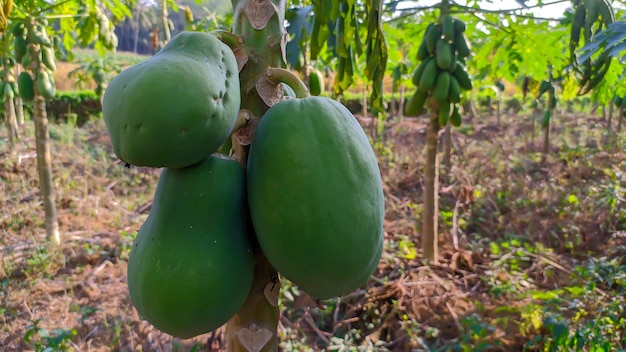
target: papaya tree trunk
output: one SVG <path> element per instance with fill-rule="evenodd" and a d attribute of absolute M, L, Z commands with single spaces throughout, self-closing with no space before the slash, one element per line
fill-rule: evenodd
<path fill-rule="evenodd" d="M 402 83 L 400 86 L 400 95 L 399 102 L 398 113 L 399 121 L 403 121 L 404 116 L 405 96 L 405 87 Z"/>
<path fill-rule="evenodd" d="M 249 123 L 240 129 L 245 137 L 252 135 L 259 119 L 269 107 L 265 102 L 272 92 L 262 91 L 256 83 L 265 78 L 268 67 L 284 67 L 283 56 L 285 52 L 286 32 L 284 27 L 286 0 L 259 1 L 255 0 L 232 0 L 234 18 L 233 33 L 242 38 L 243 43 L 241 47 L 245 53 L 235 53 L 239 56 L 244 55 L 248 57 L 239 74 L 241 85 L 241 109 L 249 115 Z M 280 284 L 278 273 L 267 260 L 257 245 L 255 259 L 255 267 L 252 288 L 242 308 L 226 325 L 227 352 L 275 352 L 278 348 L 278 324 L 279 316 L 278 299 Z M 249 145 L 233 135 L 234 156 L 245 168 L 248 159 Z"/>
<path fill-rule="evenodd" d="M 171 34 L 169 24 L 167 0 L 162 0 L 161 3 L 161 16 L 160 20 L 162 24 L 163 28 L 163 36 L 164 34 L 162 46 L 169 42 L 171 38 Z"/>
<path fill-rule="evenodd" d="M 5 96 L 5 119 L 8 132 L 8 140 L 11 147 L 15 144 L 16 140 L 19 138 L 18 133 L 18 126 L 17 124 L 15 107 L 13 97 L 9 97 Z M 10 68 L 5 59 L 3 66 L 4 75 L 4 79 L 5 84 L 9 84 L 9 77 L 11 73 Z M 18 92 L 13 92 L 14 96 Z M 0 95 L 5 93 L 4 92 L 0 92 Z"/>
<path fill-rule="evenodd" d="M 445 128 L 444 151 L 443 163 L 445 171 L 446 182 L 449 182 L 451 169 L 451 155 L 452 137 L 451 132 L 452 128 L 450 123 L 448 123 Z"/>
<path fill-rule="evenodd" d="M 549 152 L 549 148 L 550 128 L 550 123 L 546 126 L 542 127 L 543 133 L 543 146 L 542 151 L 543 155 L 542 157 L 542 161 L 545 161 L 547 156 Z"/>
<path fill-rule="evenodd" d="M 624 117 L 624 108 L 622 105 L 619 110 L 618 118 L 618 122 L 616 130 L 616 134 L 617 134 L 621 133 L 622 125 Z"/>
<path fill-rule="evenodd" d="M 500 126 L 501 122 L 501 100 L 498 98 L 496 101 L 496 109 L 497 125 Z"/>
<path fill-rule="evenodd" d="M 16 116 L 18 126 L 23 126 L 25 121 L 23 103 L 22 99 L 18 93 L 19 92 L 15 92 L 15 96 L 14 101 Z M 16 64 L 15 73 L 15 77 L 19 77 L 19 76 L 21 72 L 21 66 L 20 64 Z"/>
<path fill-rule="evenodd" d="M 424 169 L 425 180 L 424 189 L 424 202 L 422 230 L 422 244 L 423 256 L 430 262 L 438 262 L 438 164 L 437 151 L 439 126 L 437 108 L 430 107 L 430 119 L 427 130 L 426 143 L 426 159 Z"/>
<path fill-rule="evenodd" d="M 39 95 L 34 97 L 34 114 L 37 160 L 37 165 L 39 176 L 39 185 L 41 196 L 43 200 L 45 215 L 45 222 L 46 238 L 49 243 L 55 246 L 60 245 L 61 240 L 58 223 L 56 205 L 56 197 L 53 186 L 51 152 L 45 99 Z"/>
<path fill-rule="evenodd" d="M 9 144 L 12 148 L 15 144 L 16 140 L 19 138 L 18 133 L 18 129 L 15 110 L 14 105 L 14 100 L 11 98 L 7 98 L 5 101 L 5 118 L 7 129 L 8 138 Z"/>
<path fill-rule="evenodd" d="M 534 149 L 535 138 L 536 130 L 536 126 L 535 126 L 537 118 L 538 118 L 539 110 L 538 108 L 534 108 L 533 112 L 531 116 L 531 143 L 533 146 Z"/>
<path fill-rule="evenodd" d="M 303 73 L 303 82 L 307 85 L 305 86 L 310 87 L 310 76 L 312 69 L 309 52 L 309 48 L 308 41 L 304 46 L 302 54 L 304 58 L 303 62 L 304 62 L 302 69 Z"/>

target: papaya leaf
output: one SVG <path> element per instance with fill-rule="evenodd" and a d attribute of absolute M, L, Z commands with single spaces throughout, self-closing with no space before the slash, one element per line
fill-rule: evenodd
<path fill-rule="evenodd" d="M 302 48 L 305 43 L 310 37 L 313 26 L 314 17 L 312 19 L 313 5 L 304 7 L 287 9 L 286 20 L 288 21 L 287 30 L 288 34 L 292 37 L 286 46 L 286 53 L 287 63 L 292 67 L 296 65 L 302 53 Z"/>

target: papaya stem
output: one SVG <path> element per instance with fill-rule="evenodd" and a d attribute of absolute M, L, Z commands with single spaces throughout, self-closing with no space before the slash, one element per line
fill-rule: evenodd
<path fill-rule="evenodd" d="M 302 80 L 290 71 L 286 69 L 271 67 L 266 72 L 267 77 L 275 84 L 284 83 L 293 89 L 295 93 L 297 98 L 305 98 L 309 96 L 309 89 Z"/>
<path fill-rule="evenodd" d="M 242 37 L 234 34 L 231 32 L 223 30 L 213 30 L 208 33 L 214 36 L 232 49 L 234 49 L 239 46 L 244 42 Z"/>
<path fill-rule="evenodd" d="M 285 47 L 288 37 L 284 25 L 286 5 L 286 0 L 232 0 L 234 19 L 232 30 L 234 36 L 239 36 L 244 41 L 236 49 L 243 51 L 247 60 L 241 64 L 239 75 L 241 91 L 241 109 L 250 114 L 250 120 L 239 129 L 238 133 L 252 136 L 259 120 L 269 108 L 265 101 L 272 92 L 259 91 L 256 83 L 263 79 L 268 80 L 267 69 L 271 67 L 285 67 Z M 278 350 L 279 341 L 278 334 L 278 324 L 279 316 L 278 297 L 280 290 L 280 283 L 277 272 L 268 261 L 257 244 L 254 274 L 252 287 L 244 304 L 237 314 L 226 325 L 227 352 L 274 352 Z M 249 146 L 237 138 L 233 138 L 234 158 L 245 166 L 247 162 Z"/>

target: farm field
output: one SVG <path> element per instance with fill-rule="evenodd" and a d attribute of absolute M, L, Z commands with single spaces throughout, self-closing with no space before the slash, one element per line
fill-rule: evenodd
<path fill-rule="evenodd" d="M 383 177 L 386 203 L 385 226 L 385 249 L 381 262 L 367 286 L 345 297 L 315 303 L 290 283 L 282 284 L 280 331 L 282 351 L 326 350 L 398 351 L 443 350 L 512 351 L 539 350 L 561 339 L 579 338 L 582 343 L 609 346 L 611 351 L 626 349 L 626 301 L 626 199 L 626 141 L 621 135 L 613 146 L 606 148 L 602 117 L 586 113 L 560 115 L 553 125 L 552 147 L 546 162 L 540 162 L 539 130 L 532 143 L 527 114 L 505 116 L 500 127 L 493 116 L 474 117 L 471 125 L 453 130 L 452 171 L 441 174 L 440 208 L 441 214 L 440 263 L 427 265 L 422 261 L 418 220 L 422 201 L 421 157 L 424 152 L 426 120 L 419 117 L 388 121 L 381 141 L 373 142 Z M 0 210 L 1 251 L 0 282 L 1 320 L 0 343 L 3 351 L 43 350 L 47 346 L 54 351 L 210 351 L 224 348 L 223 330 L 188 340 L 173 339 L 140 320 L 128 297 L 126 277 L 127 261 L 132 241 L 149 210 L 159 171 L 146 168 L 127 168 L 115 158 L 102 119 L 95 119 L 79 129 L 67 124 L 51 125 L 54 176 L 64 253 L 51 253 L 43 245 L 43 211 L 38 199 L 32 128 L 28 127 L 13 153 L 7 151 L 5 129 L 0 136 Z"/>
<path fill-rule="evenodd" d="M 27 1 L 0 0 L 0 348 L 0 352 L 202 352 L 626 352 L 626 30 L 626 0 L 472 1 L 297 0 Z"/>

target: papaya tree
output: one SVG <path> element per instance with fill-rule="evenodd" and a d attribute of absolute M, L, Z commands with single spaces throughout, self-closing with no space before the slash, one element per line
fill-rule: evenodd
<path fill-rule="evenodd" d="M 105 9 L 99 7 L 89 6 L 90 2 L 82 1 L 67 1 L 56 4 L 38 0 L 31 0 L 15 3 L 11 12 L 5 10 L 4 14 L 8 20 L 8 27 L 13 37 L 13 57 L 22 69 L 17 79 L 17 86 L 21 100 L 33 105 L 33 119 L 35 126 L 35 134 L 39 183 L 45 214 L 44 221 L 47 241 L 53 245 L 59 245 L 61 241 L 56 209 L 56 198 L 52 176 L 52 160 L 46 108 L 46 102 L 54 97 L 56 91 L 55 78 L 57 52 L 70 50 L 78 41 L 86 45 L 95 43 L 95 48 L 100 52 L 114 49 L 118 43 L 113 30 L 113 25 L 105 13 Z M 116 2 L 108 4 L 114 18 L 121 18 L 130 14 L 124 4 Z"/>
<path fill-rule="evenodd" d="M 150 59 L 124 70 L 109 83 L 103 99 L 103 116 L 116 155 L 130 166 L 163 167 L 150 214 L 138 233 L 129 256 L 128 275 L 130 297 L 141 316 L 160 330 L 185 339 L 225 325 L 229 351 L 276 351 L 278 347 L 278 296 L 281 278 L 291 281 L 317 300 L 344 295 L 365 284 L 377 267 L 383 251 L 384 201 L 381 176 L 374 152 L 365 133 L 348 109 L 332 98 L 312 96 L 304 82 L 285 67 L 287 32 L 285 28 L 286 1 L 233 0 L 233 29 L 178 33 Z M 345 55 L 338 61 L 342 90 L 349 86 L 356 55 L 365 53 L 367 77 L 373 82 L 372 102 L 382 105 L 382 79 L 386 63 L 386 49 L 382 31 L 382 1 L 314 2 L 317 43 L 312 50 L 317 55 L 330 42 Z M 369 15 L 362 49 L 353 44 L 355 16 L 363 11 Z M 347 30 L 329 29 L 329 23 L 337 24 L 343 15 Z M 329 40 L 330 33 L 344 41 L 340 46 Z M 285 86 L 294 92 L 295 97 L 285 97 Z"/>

